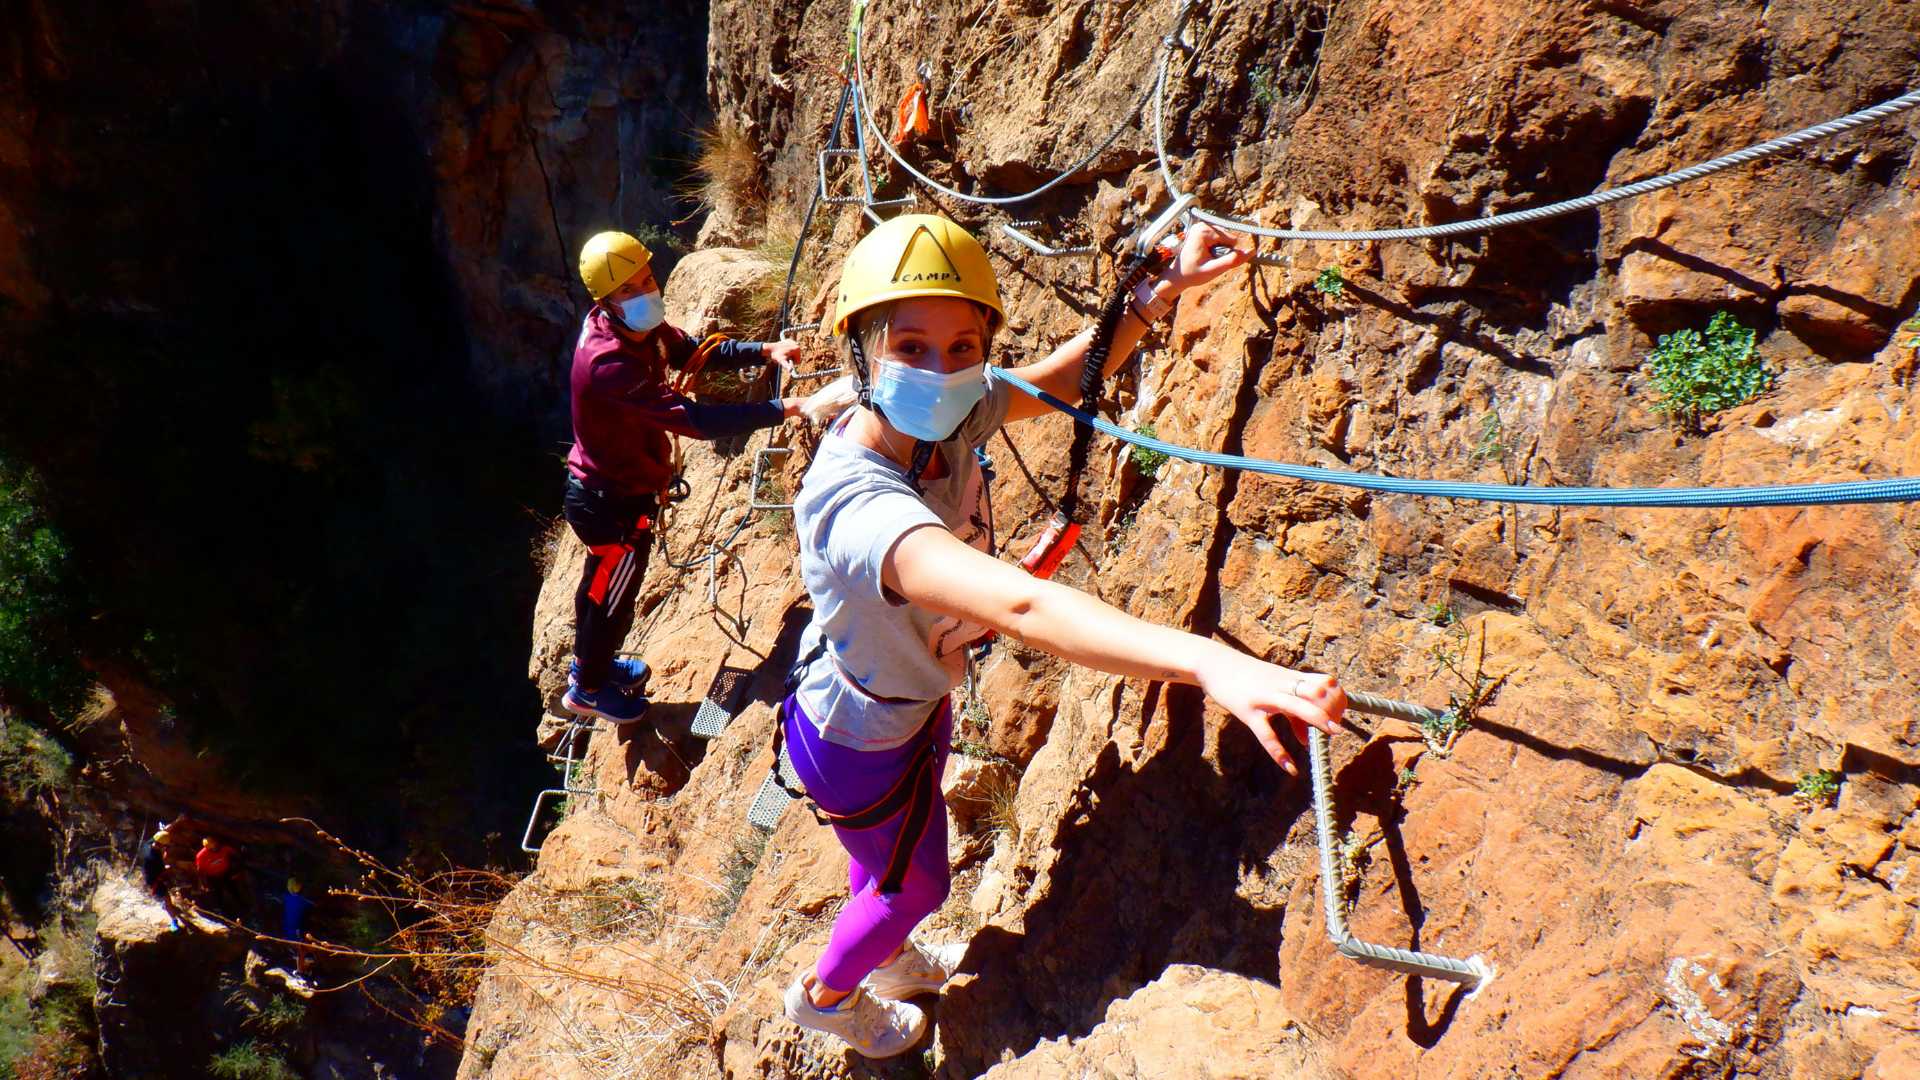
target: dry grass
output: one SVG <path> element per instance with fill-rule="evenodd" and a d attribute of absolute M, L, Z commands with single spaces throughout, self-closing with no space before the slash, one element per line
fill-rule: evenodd
<path fill-rule="evenodd" d="M 756 212 L 765 206 L 766 194 L 762 181 L 757 145 L 741 126 L 732 120 L 721 119 L 702 128 L 696 135 L 698 150 L 694 163 L 695 186 L 690 193 L 702 206 L 714 211 L 735 211 Z"/>
<path fill-rule="evenodd" d="M 988 830 L 991 834 L 1004 834 L 1010 845 L 1018 845 L 1021 835 L 1017 806 L 1020 778 L 1018 774 L 1010 770 L 996 770 L 990 774 L 985 790 L 986 810 L 983 816 Z"/>
<path fill-rule="evenodd" d="M 531 560 L 539 577 L 543 579 L 550 573 L 561 552 L 570 528 L 563 515 L 556 515 L 535 535 L 530 552 Z"/>
<path fill-rule="evenodd" d="M 783 295 L 786 291 L 786 274 L 801 240 L 800 222 L 788 211 L 779 211 L 770 215 L 753 250 L 767 265 L 767 273 L 750 294 L 748 316 L 754 326 L 766 328 L 766 337 L 777 336 L 782 327 L 777 325 Z M 829 257 L 822 249 L 810 247 L 795 268 L 789 302 L 791 309 L 788 314 L 790 320 L 801 321 L 821 283 L 821 262 Z"/>

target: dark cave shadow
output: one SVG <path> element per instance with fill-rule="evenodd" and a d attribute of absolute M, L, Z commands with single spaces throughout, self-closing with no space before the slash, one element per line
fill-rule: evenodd
<path fill-rule="evenodd" d="M 977 976 L 944 992 L 940 1010 L 948 1053 L 965 1075 L 975 1075 L 1010 1053 L 1019 1056 L 1046 1039 L 1083 1036 L 1103 1019 L 1108 1006 L 1156 979 L 1172 964 L 1190 964 L 1277 983 L 1286 884 L 1270 906 L 1259 906 L 1237 896 L 1245 870 L 1268 859 L 1310 804 L 1308 786 L 1279 772 L 1244 727 L 1229 721 L 1221 729 L 1218 766 L 1203 757 L 1202 695 L 1194 688 L 1149 685 L 1141 710 L 1148 736 L 1168 732 L 1166 746 L 1134 766 L 1122 765 L 1116 745 L 1106 744 L 1063 815 L 1048 895 L 1026 911 L 1022 933 L 991 926 L 973 935 L 963 969 Z"/>
<path fill-rule="evenodd" d="M 1530 374 L 1551 378 L 1556 373 L 1550 364 L 1537 358 L 1521 356 L 1493 337 L 1463 328 L 1457 319 L 1450 316 L 1422 311 L 1404 302 L 1392 299 L 1350 280 L 1345 284 L 1344 294 L 1389 313 L 1400 319 L 1434 330 L 1442 343 L 1459 342 L 1497 359 L 1504 366 Z"/>

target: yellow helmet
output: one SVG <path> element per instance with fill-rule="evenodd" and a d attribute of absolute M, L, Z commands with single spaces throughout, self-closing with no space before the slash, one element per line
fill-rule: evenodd
<path fill-rule="evenodd" d="M 996 330 L 1005 317 L 994 273 L 983 247 L 969 232 L 950 220 L 930 214 L 906 214 L 887 220 L 861 239 L 849 253 L 843 266 L 832 332 L 846 334 L 850 318 L 861 310 L 895 300 L 917 297 L 946 296 L 974 301 L 989 309 L 989 332 Z"/>
<path fill-rule="evenodd" d="M 651 254 L 648 248 L 631 234 L 618 231 L 607 231 L 596 234 L 581 249 L 579 268 L 581 277 L 594 300 L 600 300 L 629 280 L 650 263 Z"/>

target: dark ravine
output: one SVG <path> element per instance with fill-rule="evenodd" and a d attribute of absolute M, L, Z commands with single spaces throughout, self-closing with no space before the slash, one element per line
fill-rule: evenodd
<path fill-rule="evenodd" d="M 262 864 L 331 865 L 316 844 L 276 820 L 297 813 L 391 859 L 413 854 L 472 864 L 519 857 L 513 843 L 545 767 L 523 724 L 540 701 L 524 680 L 525 636 L 539 575 L 531 560 L 558 505 L 558 454 L 567 436 L 563 368 L 582 309 L 572 253 L 592 231 L 622 225 L 653 237 L 665 268 L 689 237 L 671 230 L 703 118 L 706 6 L 545 2 L 499 5 L 256 2 L 219 10 L 141 3 L 112 11 L 27 0 L 0 36 L 0 434 L 0 466 L 39 475 L 39 510 L 65 541 L 73 612 L 57 636 L 112 698 L 78 742 L 74 788 L 36 815 L 8 812 L 9 854 L 66 849 L 126 860 L 152 822 L 186 812 L 250 846 Z M 100 1017 L 111 1076 L 203 1077 L 209 1054 L 244 1035 L 218 987 L 237 946 L 173 938 L 108 950 L 117 985 Z M 315 1011 L 332 1044 L 303 1043 L 293 1059 L 317 1075 L 444 1075 L 451 1063 L 419 1064 L 403 1028 L 363 1007 Z M 7 886 L 27 922 L 74 910 L 40 873 L 86 868 L 68 856 L 8 859 Z M 56 733 L 74 716 L 0 689 L 0 704 Z"/>

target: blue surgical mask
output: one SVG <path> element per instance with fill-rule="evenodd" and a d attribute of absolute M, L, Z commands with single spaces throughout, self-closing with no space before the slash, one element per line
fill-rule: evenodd
<path fill-rule="evenodd" d="M 620 319 L 633 332 L 644 333 L 652 330 L 664 321 L 664 304 L 660 293 L 657 289 L 634 297 L 619 304 Z"/>
<path fill-rule="evenodd" d="M 985 393 L 984 363 L 949 373 L 939 373 L 879 359 L 874 366 L 872 401 L 895 428 L 918 439 L 938 441 L 949 438 Z"/>

